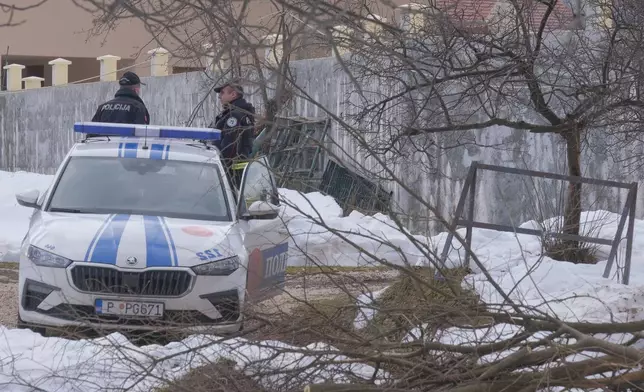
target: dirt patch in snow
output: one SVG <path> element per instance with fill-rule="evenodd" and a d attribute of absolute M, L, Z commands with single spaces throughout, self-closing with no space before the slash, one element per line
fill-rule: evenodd
<path fill-rule="evenodd" d="M 334 296 L 342 293 L 346 293 L 354 297 L 364 293 L 373 292 L 387 287 L 397 276 L 399 272 L 392 270 L 386 270 L 362 271 L 338 271 L 288 275 L 285 287 L 284 293 L 258 304 L 254 310 L 269 315 L 273 313 L 289 313 L 296 306 L 308 301 Z"/>
<path fill-rule="evenodd" d="M 16 325 L 18 309 L 18 272 L 14 269 L 0 268 L 0 324 L 14 329 Z"/>
<path fill-rule="evenodd" d="M 305 301 L 331 297 L 345 291 L 357 296 L 364 292 L 380 290 L 388 285 L 396 276 L 398 272 L 382 270 L 372 271 L 358 270 L 360 271 L 338 271 L 319 273 L 298 273 L 287 275 L 284 293 L 256 305 L 255 311 L 267 315 L 274 315 L 288 313 L 295 307 Z M 16 327 L 18 303 L 18 271 L 11 266 L 7 268 L 0 268 L 0 324 L 11 328 Z"/>

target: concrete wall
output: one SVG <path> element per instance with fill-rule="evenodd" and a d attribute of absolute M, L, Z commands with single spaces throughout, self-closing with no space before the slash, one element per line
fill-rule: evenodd
<path fill-rule="evenodd" d="M 460 143 L 466 140 L 465 146 L 450 148 L 441 153 L 433 148 L 411 150 L 401 159 L 379 163 L 362 152 L 358 143 L 336 124 L 330 134 L 333 153 L 381 175 L 383 168 L 390 169 L 402 180 L 402 184 L 385 183 L 393 192 L 398 210 L 409 217 L 410 226 L 418 230 L 428 229 L 429 212 L 411 193 L 417 193 L 444 213 L 451 213 L 456 205 L 469 164 L 474 160 L 486 163 L 565 173 L 565 153 L 557 136 L 533 134 L 501 128 L 458 134 Z M 110 98 L 117 88 L 116 82 L 99 82 L 0 94 L 0 170 L 23 170 L 42 173 L 53 173 L 74 140 L 72 125 L 75 121 L 89 121 L 98 104 Z M 541 202 L 555 204 L 557 196 L 565 187 L 546 182 L 521 181 L 515 176 L 481 174 L 477 194 L 477 219 L 495 223 L 514 223 L 557 213 L 554 208 L 537 204 L 536 193 L 549 192 L 540 198 Z M 204 100 L 211 79 L 202 72 L 194 72 L 146 79 L 142 97 L 148 106 L 153 124 L 185 125 L 195 110 L 194 126 L 208 125 L 218 109 L 213 96 Z M 342 73 L 335 59 L 328 58 L 294 62 L 293 73 L 299 87 L 319 104 L 298 98 L 291 111 L 303 116 L 324 116 L 327 111 L 348 121 L 364 103 L 354 94 L 348 77 Z M 642 170 L 626 171 L 603 150 L 601 154 L 587 150 L 584 157 L 586 176 L 616 180 L 641 181 Z M 585 188 L 587 208 L 604 208 L 618 213 L 627 194 L 614 189 Z M 452 134 L 433 139 L 434 143 L 445 147 L 457 145 Z M 374 81 L 363 86 L 365 90 L 387 93 L 381 83 Z M 644 217 L 644 192 L 639 192 L 637 217 Z M 251 90 L 249 99 L 261 112 L 261 103 L 257 94 Z M 620 159 L 633 152 L 614 151 Z M 403 114 L 392 111 L 389 115 L 391 119 Z"/>

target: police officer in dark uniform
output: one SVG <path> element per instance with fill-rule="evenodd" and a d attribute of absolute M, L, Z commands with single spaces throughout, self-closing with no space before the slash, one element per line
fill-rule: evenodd
<path fill-rule="evenodd" d="M 116 93 L 113 99 L 100 105 L 91 121 L 94 122 L 141 124 L 150 125 L 150 117 L 147 109 L 143 101 L 140 96 L 141 85 L 145 85 L 135 73 L 127 71 L 119 81 L 120 88 Z"/>
<path fill-rule="evenodd" d="M 239 179 L 236 172 L 232 170 L 234 163 L 241 160 L 246 160 L 250 158 L 252 152 L 255 120 L 255 107 L 244 99 L 244 92 L 242 86 L 236 81 L 232 81 L 213 89 L 218 94 L 224 110 L 218 115 L 210 127 L 218 129 L 222 131 L 222 138 L 214 143 L 221 151 L 224 165 L 229 174 L 234 186 L 238 185 Z"/>

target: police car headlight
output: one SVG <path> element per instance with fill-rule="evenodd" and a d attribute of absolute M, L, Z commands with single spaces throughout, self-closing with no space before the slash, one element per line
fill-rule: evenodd
<path fill-rule="evenodd" d="M 192 267 L 192 269 L 197 275 L 212 276 L 226 276 L 231 274 L 238 269 L 240 265 L 240 261 L 238 256 L 231 257 L 203 264 Z"/>
<path fill-rule="evenodd" d="M 50 252 L 31 245 L 28 249 L 27 255 L 29 259 L 35 264 L 39 266 L 47 267 L 62 268 L 66 268 L 72 261 L 69 259 L 60 256 Z"/>

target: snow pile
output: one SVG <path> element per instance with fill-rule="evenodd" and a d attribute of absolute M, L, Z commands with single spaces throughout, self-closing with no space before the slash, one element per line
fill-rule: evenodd
<path fill-rule="evenodd" d="M 484 229 L 473 229 L 472 248 L 480 262 L 480 266 L 470 261 L 473 273 L 466 277 L 464 284 L 472 286 L 484 302 L 498 309 L 510 309 L 496 285 L 516 304 L 521 304 L 524 311 L 549 314 L 565 321 L 604 322 L 627 322 L 644 320 L 644 248 L 644 220 L 635 219 L 630 285 L 621 284 L 625 257 L 626 241 L 621 242 L 609 278 L 602 278 L 611 246 L 597 244 L 595 253 L 600 262 L 596 264 L 576 264 L 554 260 L 544 254 L 540 240 L 537 236 L 501 232 Z M 614 239 L 620 215 L 601 210 L 583 212 L 581 234 L 606 239 Z M 464 260 L 465 252 L 459 241 L 454 238 L 447 262 L 448 267 L 461 266 Z M 375 313 L 368 306 L 372 300 L 366 296 L 360 300 L 364 308 L 354 323 L 362 327 Z M 440 253 L 448 237 L 445 232 L 428 240 Z M 537 222 L 529 221 L 520 226 L 526 228 L 542 228 Z M 544 222 L 542 226 L 551 227 L 558 223 L 555 217 Z M 459 236 L 465 238 L 466 229 L 458 229 Z M 493 284 L 484 272 L 483 267 L 492 279 Z M 454 334 L 448 333 L 449 339 L 454 339 Z M 418 261 L 417 265 L 426 264 Z"/>
<path fill-rule="evenodd" d="M 279 188 L 279 193 L 283 212 L 283 216 L 287 217 L 308 216 L 325 219 L 342 217 L 343 213 L 342 209 L 336 202 L 333 197 L 317 192 L 304 193 L 284 188 Z"/>
<path fill-rule="evenodd" d="M 33 189 L 37 189 L 43 192 L 47 189 L 54 176 L 25 172 L 10 172 L 0 171 L 0 261 L 17 261 L 20 245 L 28 229 L 29 219 L 33 210 L 18 205 L 14 194 Z"/>
<path fill-rule="evenodd" d="M 609 279 L 602 278 L 611 246 L 597 245 L 597 256 L 600 261 L 596 264 L 576 264 L 554 260 L 544 255 L 539 238 L 534 236 L 477 229 L 473 231 L 472 248 L 482 264 L 497 285 L 515 302 L 558 317 L 566 321 L 609 322 L 613 321 L 621 322 L 641 320 L 644 314 L 644 229 L 644 220 L 636 220 L 635 225 L 630 282 L 628 286 L 621 284 L 626 244 L 625 240 L 620 244 L 617 262 L 613 264 Z M 587 211 L 582 214 L 582 235 L 610 239 L 615 235 L 620 216 L 606 211 Z M 466 278 L 466 283 L 473 285 L 483 301 L 489 304 L 503 304 L 503 297 L 482 272 L 481 267 L 471 262 L 474 273 Z M 452 266 L 460 265 L 466 254 L 459 243 L 453 239 L 453 248 L 448 257 L 448 263 Z M 447 237 L 447 233 L 441 233 L 432 240 L 442 249 Z M 522 227 L 535 227 L 535 222 L 527 222 Z M 459 233 L 463 238 L 466 232 L 463 228 Z M 552 224 L 552 219 L 544 223 Z"/>
<path fill-rule="evenodd" d="M 321 218 L 316 217 L 312 219 L 302 216 L 295 217 L 289 220 L 287 225 L 292 242 L 289 264 L 294 265 L 315 264 L 337 266 L 382 266 L 381 260 L 385 260 L 389 263 L 413 265 L 423 254 L 402 230 L 388 217 L 379 213 L 372 216 L 367 216 L 354 210 L 349 216 L 338 218 Z M 422 236 L 413 236 L 419 243 L 427 245 L 429 238 Z"/>
<path fill-rule="evenodd" d="M 400 227 L 389 217 L 380 213 L 371 216 L 367 216 L 357 211 L 352 211 L 347 217 L 342 217 L 342 210 L 331 196 L 325 196 L 318 192 L 303 194 L 292 190 L 280 189 L 282 203 L 289 206 L 284 209 L 282 218 L 286 224 L 290 240 L 289 265 L 300 266 L 311 264 L 333 266 L 382 266 L 381 260 L 385 260 L 389 263 L 400 265 L 404 264 L 413 265 L 424 255 L 410 237 L 424 246 L 428 246 L 432 243 L 429 237 L 417 235 L 412 236 L 404 227 Z"/>
<path fill-rule="evenodd" d="M 354 320 L 353 327 L 354 329 L 359 330 L 366 328 L 368 325 L 369 321 L 373 319 L 376 316 L 377 308 L 373 305 L 383 293 L 384 294 L 387 288 L 383 288 L 374 292 L 360 294 L 356 299 L 356 305 L 360 307 L 358 311 Z"/>
<path fill-rule="evenodd" d="M 472 238 L 472 247 L 480 262 L 480 266 L 471 262 L 473 273 L 466 277 L 464 285 L 471 285 L 490 308 L 513 311 L 500 293 L 505 294 L 525 312 L 540 315 L 547 314 L 567 322 L 610 323 L 644 321 L 644 220 L 635 220 L 630 285 L 621 284 L 626 246 L 625 238 L 621 243 L 609 279 L 602 278 L 611 246 L 598 245 L 594 253 L 600 262 L 596 264 L 576 264 L 554 260 L 544 254 L 540 240 L 535 236 L 475 229 Z M 528 341 L 537 342 L 551 335 L 550 331 L 527 331 L 521 326 L 501 323 L 489 326 L 459 328 L 455 327 L 435 331 L 433 327 L 422 326 L 411 331 L 403 340 L 407 342 L 423 339 L 459 347 L 472 347 L 507 340 L 525 332 L 531 332 Z M 581 235 L 613 240 L 616 233 L 620 215 L 601 210 L 583 212 Z M 374 317 L 373 297 L 379 297 L 380 291 L 371 296 L 362 295 L 357 302 L 364 307 L 354 322 L 355 328 L 364 328 L 368 320 Z M 466 252 L 457 240 L 452 241 L 453 248 L 448 256 L 448 267 L 461 266 Z M 616 344 L 623 344 L 635 338 L 631 333 L 595 334 L 597 339 Z M 509 350 L 501 350 L 478 358 L 480 363 L 490 363 L 506 357 L 520 349 L 515 347 Z M 563 357 L 561 363 L 570 363 L 604 355 L 600 352 L 585 351 Z M 533 221 L 524 223 L 521 227 L 529 228 L 558 227 L 560 218 L 546 220 L 542 226 Z M 430 240 L 441 250 L 446 241 L 447 233 L 441 233 Z M 440 358 L 453 361 L 453 354 L 430 352 Z M 639 341 L 632 348 L 644 349 L 644 342 Z M 465 228 L 458 231 L 461 237 L 465 238 Z M 572 339 L 564 344 L 573 344 L 576 340 Z M 485 269 L 491 279 L 484 274 Z"/>
<path fill-rule="evenodd" d="M 251 342 L 240 338 L 218 341 L 213 336 L 197 335 L 164 346 L 156 345 L 137 347 L 119 333 L 114 333 L 104 338 L 74 341 L 54 337 L 45 338 L 28 330 L 11 330 L 0 326 L 0 384 L 3 392 L 24 392 L 36 390 L 64 392 L 87 392 L 113 390 L 150 391 L 163 385 L 164 381 L 179 379 L 193 369 L 224 358 L 234 360 L 240 368 L 253 374 L 260 373 L 268 375 L 260 380 L 264 384 L 279 385 L 286 389 L 305 383 L 315 383 L 327 381 L 347 382 L 347 376 L 371 378 L 376 370 L 370 366 L 346 363 L 347 358 L 339 355 L 334 348 L 324 344 L 309 345 L 306 349 L 290 346 L 278 341 Z M 315 357 L 300 354 L 307 350 L 322 354 Z M 314 362 L 325 362 L 328 364 L 316 366 Z"/>

